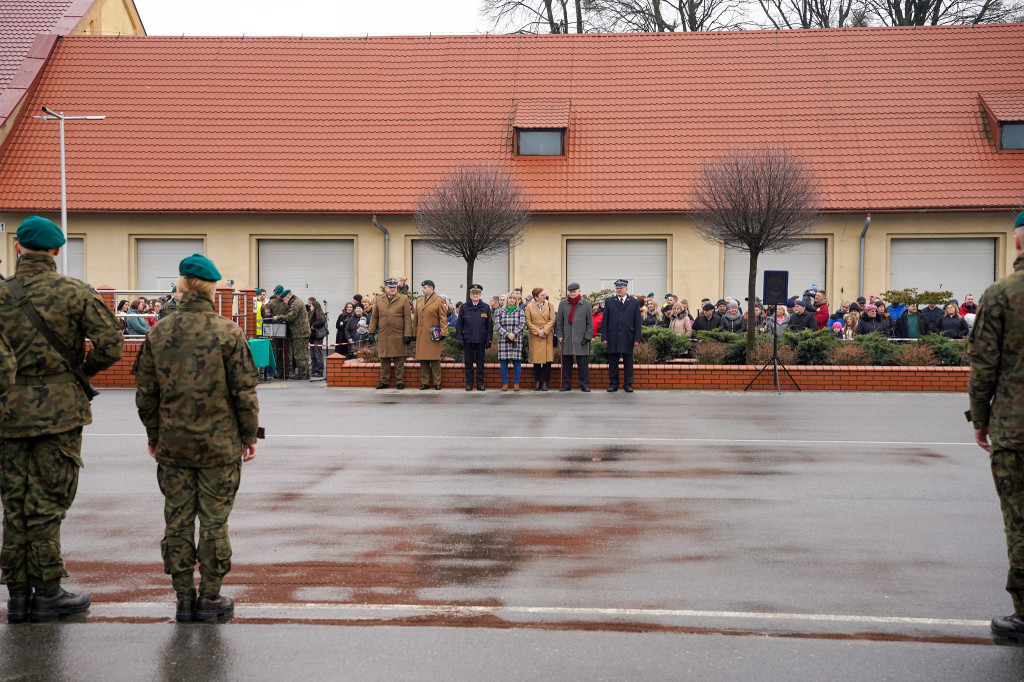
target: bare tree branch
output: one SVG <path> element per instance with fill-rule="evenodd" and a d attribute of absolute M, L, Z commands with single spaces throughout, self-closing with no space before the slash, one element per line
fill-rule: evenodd
<path fill-rule="evenodd" d="M 483 0 L 481 14 L 498 29 L 507 30 L 513 33 L 567 33 L 572 26 L 578 34 L 593 30 L 591 22 L 591 0 Z"/>
<path fill-rule="evenodd" d="M 421 237 L 434 249 L 465 260 L 467 264 L 467 296 L 472 282 L 474 265 L 477 260 L 484 260 L 521 243 L 531 221 L 529 204 L 523 195 L 519 184 L 498 167 L 488 164 L 460 166 L 446 174 L 419 198 L 414 209 L 414 223 Z"/>
<path fill-rule="evenodd" d="M 782 146 L 764 145 L 751 148 L 735 147 L 716 158 L 705 162 L 691 189 L 691 205 L 696 232 L 705 241 L 747 251 L 750 255 L 750 271 L 748 281 L 748 299 L 754 301 L 758 257 L 763 253 L 783 250 L 792 245 L 796 239 L 809 233 L 820 220 L 821 196 L 812 171 L 794 154 Z M 753 349 L 756 324 L 754 306 L 748 307 L 748 350 Z"/>

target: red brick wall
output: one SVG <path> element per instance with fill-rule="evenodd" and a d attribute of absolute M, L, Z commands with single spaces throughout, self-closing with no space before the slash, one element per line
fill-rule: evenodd
<path fill-rule="evenodd" d="M 125 341 L 122 359 L 106 370 L 93 377 L 91 384 L 97 389 L 108 388 L 135 388 L 134 376 L 130 372 L 142 345 L 142 340 L 136 341 Z"/>
<path fill-rule="evenodd" d="M 956 367 L 873 367 L 801 366 L 787 368 L 802 390 L 950 391 L 966 393 L 970 368 Z M 743 390 L 757 374 L 760 368 L 755 366 L 671 365 L 635 365 L 634 389 L 642 390 Z M 327 358 L 327 385 L 334 387 L 370 387 L 378 385 L 380 364 L 345 359 L 335 353 Z M 465 386 L 463 364 L 442 363 L 442 386 L 454 388 Z M 591 365 L 591 388 L 604 390 L 608 385 L 607 365 Z M 405 384 L 411 387 L 419 386 L 419 364 L 409 360 L 406 364 Z M 750 390 L 774 390 L 774 379 L 771 371 L 766 369 Z M 488 364 L 486 372 L 486 386 L 500 387 L 499 366 Z M 524 364 L 521 377 L 521 386 L 532 388 L 532 367 Z M 551 386 L 555 389 L 560 383 L 560 367 L 556 365 L 552 367 Z M 786 373 L 780 370 L 780 382 L 783 389 L 792 389 L 793 385 Z"/>

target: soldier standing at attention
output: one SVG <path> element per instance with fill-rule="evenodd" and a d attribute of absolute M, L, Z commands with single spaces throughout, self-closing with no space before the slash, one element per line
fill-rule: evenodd
<path fill-rule="evenodd" d="M 289 378 L 309 380 L 310 376 L 310 367 L 309 348 L 310 328 L 308 314 L 304 304 L 289 290 L 283 290 L 282 295 L 282 312 L 276 313 L 274 319 L 286 322 L 292 357 L 297 372 Z"/>
<path fill-rule="evenodd" d="M 484 361 L 486 349 L 491 347 L 493 336 L 493 320 L 490 307 L 481 301 L 482 288 L 478 283 L 470 286 L 470 300 L 461 306 L 456 320 L 456 338 L 460 346 L 464 347 L 464 365 L 466 381 L 466 391 L 472 391 L 475 383 L 477 391 L 485 391 L 485 365 Z"/>
<path fill-rule="evenodd" d="M 239 485 L 242 462 L 255 458 L 258 424 L 257 373 L 246 338 L 238 325 L 214 312 L 212 296 L 220 275 L 213 263 L 197 253 L 180 262 L 178 288 L 184 295 L 175 315 L 155 325 L 147 336 L 133 369 L 137 383 L 136 402 L 141 421 L 147 430 L 149 456 L 156 458 L 159 488 L 164 497 L 165 534 L 161 546 L 165 572 L 170 575 L 177 595 L 177 621 L 206 621 L 233 613 L 233 600 L 220 594 L 222 580 L 231 568 L 231 549 L 227 522 Z M 198 599 L 194 585 L 194 567 L 198 558 L 201 579 Z M 195 541 L 195 519 L 199 519 L 199 544 Z"/>
<path fill-rule="evenodd" d="M 385 294 L 375 298 L 368 329 L 369 334 L 377 333 L 377 347 L 380 364 L 380 379 L 377 389 L 385 389 L 389 386 L 392 362 L 394 362 L 396 389 L 404 389 L 404 376 L 406 347 L 412 340 L 413 330 L 409 298 L 398 293 L 398 280 L 391 278 L 384 282 Z"/>
<path fill-rule="evenodd" d="M 4 508 L 3 539 L 0 561 L 2 580 L 9 588 L 8 622 L 45 621 L 89 609 L 90 596 L 69 594 L 59 585 L 65 574 L 60 548 L 60 526 L 75 497 L 81 460 L 82 427 L 92 422 L 89 400 L 68 362 L 44 337 L 21 306 L 10 282 L 0 285 L 0 327 L 6 332 L 16 358 L 17 376 L 11 389 L 0 400 L 0 433 L 3 439 L 0 457 L 0 493 Z M 89 377 L 114 364 L 122 355 L 123 338 L 117 318 L 96 293 L 79 280 L 57 274 L 54 258 L 66 241 L 59 227 L 45 218 L 34 216 L 25 219 L 18 228 L 15 249 L 20 255 L 15 278 L 39 319 L 74 358 L 84 358 L 80 369 Z M 93 348 L 86 356 L 85 338 L 92 340 Z"/>
<path fill-rule="evenodd" d="M 416 351 L 415 357 L 420 363 L 421 385 L 419 390 L 428 390 L 432 381 L 435 390 L 441 390 L 441 366 L 440 361 L 444 337 L 448 336 L 448 309 L 442 297 L 435 294 L 434 281 L 425 279 L 421 284 L 423 296 L 416 301 L 415 320 Z M 433 338 L 436 330 L 437 339 Z"/>
<path fill-rule="evenodd" d="M 1010 565 L 1006 586 L 1014 605 L 1014 615 L 993 618 L 991 628 L 994 638 L 1024 643 L 1024 211 L 1015 218 L 1014 243 L 1017 253 L 1013 273 L 991 285 L 983 294 L 969 342 L 969 354 L 971 366 L 969 390 L 970 406 L 967 416 L 974 426 L 976 443 L 990 453 L 992 471 L 1003 515 Z"/>

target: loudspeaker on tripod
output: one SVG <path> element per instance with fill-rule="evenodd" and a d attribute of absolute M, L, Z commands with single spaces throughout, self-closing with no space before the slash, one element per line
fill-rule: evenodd
<path fill-rule="evenodd" d="M 767 306 L 770 305 L 784 305 L 788 297 L 788 271 L 769 271 L 765 270 L 763 278 L 763 289 L 762 304 Z"/>

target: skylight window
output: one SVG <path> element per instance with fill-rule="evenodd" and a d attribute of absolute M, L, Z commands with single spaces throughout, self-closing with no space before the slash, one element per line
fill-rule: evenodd
<path fill-rule="evenodd" d="M 521 156 L 564 156 L 564 129 L 544 130 L 519 130 L 517 136 L 517 154 Z"/>

